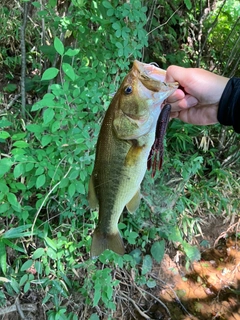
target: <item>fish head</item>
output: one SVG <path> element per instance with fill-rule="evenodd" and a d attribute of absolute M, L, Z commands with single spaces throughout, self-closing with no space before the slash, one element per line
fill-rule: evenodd
<path fill-rule="evenodd" d="M 166 71 L 155 66 L 156 65 L 143 63 L 135 60 L 130 71 L 123 81 L 115 97 L 117 104 L 115 119 L 115 129 L 119 136 L 119 137 L 127 139 L 135 138 L 148 132 L 156 122 L 161 110 L 161 106 L 165 99 L 173 93 L 178 87 L 178 83 L 165 83 Z"/>

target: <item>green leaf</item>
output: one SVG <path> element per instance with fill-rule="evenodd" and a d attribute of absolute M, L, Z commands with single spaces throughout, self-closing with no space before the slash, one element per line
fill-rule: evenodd
<path fill-rule="evenodd" d="M 68 177 L 70 181 L 71 180 L 76 180 L 76 179 L 79 175 L 79 170 L 75 170 L 73 169 L 70 173 Z"/>
<path fill-rule="evenodd" d="M 30 281 L 26 282 L 26 284 L 25 284 L 23 292 L 25 293 L 29 291 L 30 287 L 30 282 L 28 282 Z"/>
<path fill-rule="evenodd" d="M 4 158 L 0 160 L 0 177 L 4 176 L 4 174 L 8 172 L 13 164 L 12 159 L 10 158 Z"/>
<path fill-rule="evenodd" d="M 53 122 L 51 129 L 52 133 L 56 132 L 60 127 L 61 123 L 59 120 L 57 120 Z"/>
<path fill-rule="evenodd" d="M 35 124 L 30 124 L 26 126 L 26 129 L 31 132 L 36 133 L 41 133 L 45 130 L 44 129 L 42 126 Z"/>
<path fill-rule="evenodd" d="M 16 196 L 14 196 L 16 195 L 12 193 L 8 193 L 7 196 L 8 201 L 14 210 L 19 211 L 17 212 L 21 211 L 21 207 L 17 200 Z"/>
<path fill-rule="evenodd" d="M 60 55 L 62 56 L 64 53 L 64 46 L 61 40 L 57 37 L 55 37 L 54 42 L 54 47 L 55 49 L 59 54 Z"/>
<path fill-rule="evenodd" d="M 80 51 L 79 49 L 71 49 L 71 48 L 67 50 L 64 55 L 72 57 L 78 54 Z"/>
<path fill-rule="evenodd" d="M 55 113 L 53 109 L 51 108 L 49 108 L 45 110 L 43 115 L 43 119 L 44 123 L 45 124 L 49 123 L 54 117 Z"/>
<path fill-rule="evenodd" d="M 54 240 L 53 240 L 48 237 L 46 237 L 45 240 L 46 244 L 50 247 L 56 251 L 57 251 L 57 247 Z"/>
<path fill-rule="evenodd" d="M 24 167 L 23 163 L 20 163 L 16 165 L 13 172 L 14 176 L 15 179 L 19 178 L 24 172 Z"/>
<path fill-rule="evenodd" d="M 0 139 L 6 139 L 11 136 L 10 135 L 7 131 L 6 131 L 0 131 Z"/>
<path fill-rule="evenodd" d="M 48 145 L 52 140 L 52 136 L 48 135 L 46 135 L 42 137 L 41 141 L 41 145 L 44 147 Z"/>
<path fill-rule="evenodd" d="M 123 49 L 123 47 L 122 43 L 118 42 L 115 43 L 117 44 L 115 44 L 117 48 L 122 49 Z"/>
<path fill-rule="evenodd" d="M 25 171 L 27 172 L 31 171 L 34 167 L 34 163 L 32 162 L 28 162 L 30 163 L 27 163 L 25 167 Z"/>
<path fill-rule="evenodd" d="M 159 241 L 158 241 L 153 244 L 151 248 L 151 253 L 153 257 L 158 263 L 163 259 L 165 248 L 165 241 L 163 240 Z"/>
<path fill-rule="evenodd" d="M 0 120 L 0 128 L 8 127 L 12 125 L 12 122 L 11 122 L 7 120 L 3 119 L 4 120 Z"/>
<path fill-rule="evenodd" d="M 80 181 L 76 181 L 75 183 L 77 192 L 84 195 L 86 192 L 84 184 Z"/>
<path fill-rule="evenodd" d="M 122 28 L 121 27 L 121 26 L 119 22 L 114 22 L 112 25 L 113 29 L 117 30 Z"/>
<path fill-rule="evenodd" d="M 40 248 L 36 249 L 36 250 L 32 256 L 32 260 L 33 258 L 34 260 L 39 258 L 45 254 L 45 249 L 43 248 Z"/>
<path fill-rule="evenodd" d="M 32 234 L 31 231 L 29 231 L 23 232 L 27 229 L 31 228 L 33 226 L 30 224 L 26 225 L 24 225 L 14 228 L 13 228 L 5 232 L 2 236 L 2 238 L 7 239 L 22 238 L 20 237 L 30 236 Z"/>
<path fill-rule="evenodd" d="M 57 254 L 56 251 L 55 251 L 51 248 L 50 247 L 46 249 L 48 250 L 46 252 L 49 257 L 54 260 L 58 259 L 57 258 Z"/>
<path fill-rule="evenodd" d="M 45 174 L 43 174 L 39 176 L 38 177 L 36 181 L 36 188 L 38 189 L 42 187 L 45 183 L 46 182 L 46 178 Z"/>
<path fill-rule="evenodd" d="M 33 264 L 33 260 L 31 259 L 29 260 L 27 260 L 22 266 L 20 270 L 23 271 L 25 271 L 30 268 Z"/>
<path fill-rule="evenodd" d="M 153 279 L 149 279 L 146 284 L 148 284 L 146 285 L 150 288 L 153 288 L 157 286 L 155 285 L 157 285 L 155 280 Z"/>
<path fill-rule="evenodd" d="M 31 111 L 36 111 L 41 109 L 45 107 L 44 106 L 42 103 L 38 102 L 37 102 L 34 104 L 33 105 L 31 109 Z"/>
<path fill-rule="evenodd" d="M 191 245 L 185 242 L 183 244 L 183 248 L 187 256 L 191 262 L 200 260 L 201 256 L 199 249 L 195 246 L 191 246 Z"/>
<path fill-rule="evenodd" d="M 25 141 L 17 141 L 13 143 L 13 146 L 19 148 L 23 148 L 23 149 L 29 146 L 29 144 Z"/>
<path fill-rule="evenodd" d="M 9 209 L 10 208 L 9 203 L 2 203 L 4 204 L 0 204 L 0 215 L 2 213 L 6 213 Z"/>
<path fill-rule="evenodd" d="M 24 274 L 21 278 L 19 282 L 19 285 L 21 286 L 25 285 L 24 284 L 28 279 L 28 274 Z"/>
<path fill-rule="evenodd" d="M 15 134 L 11 137 L 13 141 L 14 140 L 21 140 L 25 138 L 26 137 L 26 133 L 24 132 L 20 132 L 22 133 L 17 133 Z"/>
<path fill-rule="evenodd" d="M 12 242 L 8 239 L 4 238 L 4 241 L 5 245 L 6 245 L 14 249 L 15 250 L 20 252 L 26 254 L 26 251 L 21 247 L 17 245 L 13 242 Z"/>
<path fill-rule="evenodd" d="M 184 0 L 184 2 L 188 10 L 190 10 L 192 8 L 192 4 L 191 0 Z"/>
<path fill-rule="evenodd" d="M 147 273 L 151 272 L 153 263 L 152 260 L 151 256 L 150 255 L 146 255 L 145 257 L 144 255 L 142 267 L 142 272 L 141 270 L 142 275 L 146 275 Z"/>
<path fill-rule="evenodd" d="M 95 289 L 93 301 L 93 307 L 97 306 L 101 297 L 101 290 L 99 289 Z"/>
<path fill-rule="evenodd" d="M 57 68 L 51 67 L 53 68 L 48 68 L 43 74 L 41 80 L 42 81 L 47 80 L 51 80 L 53 79 L 58 75 L 59 71 Z"/>
<path fill-rule="evenodd" d="M 76 75 L 73 68 L 70 64 L 66 63 L 63 63 L 62 66 L 62 68 L 65 74 L 73 81 L 76 79 Z"/>
<path fill-rule="evenodd" d="M 109 2 L 111 1 L 103 1 L 102 3 L 104 7 L 108 9 L 113 8 L 111 3 Z"/>
<path fill-rule="evenodd" d="M 5 245 L 1 239 L 0 240 L 0 266 L 4 275 L 6 274 L 7 268 L 7 262 L 6 249 Z"/>
<path fill-rule="evenodd" d="M 73 183 L 71 183 L 68 188 L 68 192 L 70 197 L 72 198 L 75 193 L 76 189 L 75 184 Z"/>
<path fill-rule="evenodd" d="M 95 313 L 94 313 L 90 316 L 89 320 L 100 320 L 99 316 Z"/>

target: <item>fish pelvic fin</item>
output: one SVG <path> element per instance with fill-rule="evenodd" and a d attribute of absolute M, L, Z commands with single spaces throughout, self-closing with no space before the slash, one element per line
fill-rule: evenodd
<path fill-rule="evenodd" d="M 141 200 L 141 197 L 140 188 L 139 188 L 135 195 L 133 197 L 126 206 L 127 208 L 130 213 L 134 213 L 138 208 L 140 204 Z"/>
<path fill-rule="evenodd" d="M 95 190 L 93 179 L 93 176 L 91 176 L 89 183 L 88 195 L 88 199 L 89 205 L 91 209 L 95 209 L 98 205 L 98 201 L 97 196 Z"/>
<path fill-rule="evenodd" d="M 94 232 L 93 234 L 91 248 L 90 255 L 92 259 L 93 259 L 99 256 L 104 250 L 109 249 L 122 256 L 125 252 L 123 241 L 119 231 L 115 233 L 107 233 L 103 232 L 97 227 Z"/>

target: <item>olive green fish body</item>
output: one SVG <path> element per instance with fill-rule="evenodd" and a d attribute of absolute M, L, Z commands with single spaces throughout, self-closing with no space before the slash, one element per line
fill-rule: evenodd
<path fill-rule="evenodd" d="M 158 77 L 161 73 L 161 79 L 164 78 L 165 72 L 158 68 L 135 61 L 132 69 L 126 77 L 118 91 L 114 97 L 107 111 L 100 130 L 97 146 L 95 163 L 89 186 L 89 203 L 92 208 L 99 206 L 99 216 L 98 223 L 93 235 L 91 250 L 91 257 L 95 257 L 99 255 L 107 248 L 112 250 L 120 254 L 124 254 L 124 248 L 122 240 L 118 230 L 118 222 L 125 205 L 131 213 L 136 210 L 140 201 L 140 185 L 146 172 L 148 155 L 155 138 L 155 130 L 158 117 L 161 111 L 160 107 L 164 99 L 177 89 L 177 84 L 166 84 L 160 81 Z"/>

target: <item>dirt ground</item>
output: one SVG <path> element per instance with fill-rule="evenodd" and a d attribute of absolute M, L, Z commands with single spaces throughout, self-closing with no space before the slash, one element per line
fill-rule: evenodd
<path fill-rule="evenodd" d="M 240 218 L 225 222 L 221 219 L 211 218 L 203 229 L 203 237 L 197 241 L 207 240 L 211 248 L 201 248 L 201 260 L 192 264 L 187 271 L 179 254 L 168 248 L 161 263 L 154 266 L 151 276 L 156 281 L 157 286 L 151 289 L 147 288 L 141 289 L 134 286 L 131 280 L 132 274 L 127 277 L 125 273 L 123 281 L 125 286 L 120 286 L 116 295 L 116 299 L 119 303 L 117 312 L 113 314 L 111 319 L 136 320 L 146 319 L 151 320 L 208 320 L 212 319 L 221 320 L 240 320 Z M 32 291 L 29 295 L 21 296 L 15 301 L 9 301 L 8 306 L 4 308 L 0 308 L 0 320 L 46 320 L 46 306 L 42 307 L 40 297 L 37 293 Z M 99 308 L 86 313 L 89 315 L 84 316 L 81 310 L 78 314 L 78 319 L 89 319 L 92 312 L 99 314 L 101 320 L 110 319 L 102 312 L 99 313 Z M 126 286 L 134 288 L 126 293 Z M 48 310 L 54 307 L 49 305 Z M 68 318 L 58 318 L 59 320 Z"/>

